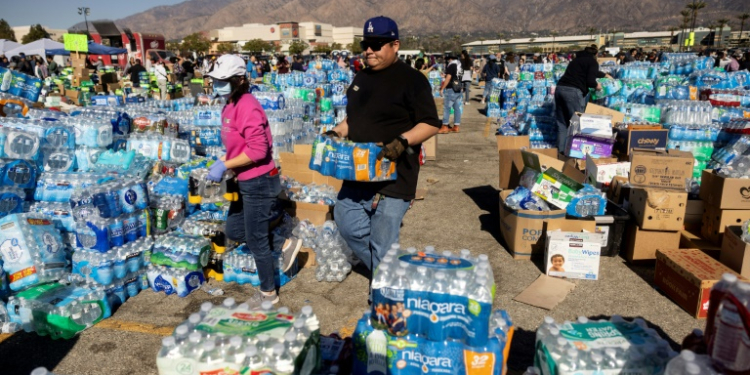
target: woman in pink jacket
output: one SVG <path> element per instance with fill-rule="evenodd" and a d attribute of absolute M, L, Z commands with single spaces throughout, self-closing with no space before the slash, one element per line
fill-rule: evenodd
<path fill-rule="evenodd" d="M 279 302 L 279 297 L 276 291 L 273 249 L 280 249 L 283 260 L 282 271 L 287 271 L 292 265 L 301 247 L 301 241 L 297 239 L 288 240 L 270 233 L 270 225 L 280 211 L 278 197 L 281 191 L 279 174 L 272 157 L 272 136 L 265 112 L 254 96 L 248 93 L 249 87 L 245 61 L 236 55 L 224 55 L 217 60 L 213 71 L 208 74 L 214 81 L 213 86 L 214 94 L 225 97 L 228 103 L 222 111 L 221 139 L 228 153 L 209 168 L 208 180 L 220 181 L 225 171 L 230 168 L 238 178 L 240 193 L 240 199 L 230 205 L 229 213 L 226 225 L 226 237 L 239 243 L 245 242 L 252 254 L 255 261 L 260 282 L 260 290 L 247 301 L 251 308 L 259 307 L 263 301 Z"/>

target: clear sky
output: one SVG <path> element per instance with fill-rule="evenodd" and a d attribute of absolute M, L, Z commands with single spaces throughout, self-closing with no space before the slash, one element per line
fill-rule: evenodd
<path fill-rule="evenodd" d="M 25 26 L 35 24 L 41 24 L 46 27 L 60 29 L 66 29 L 84 20 L 83 16 L 78 14 L 78 7 L 90 7 L 89 20 L 109 19 L 113 20 L 121 18 L 161 5 L 170 5 L 179 3 L 185 0 L 102 0 L 98 1 L 86 0 L 30 0 L 24 1 L 0 0 L 1 9 L 0 18 L 4 18 L 11 26 Z"/>

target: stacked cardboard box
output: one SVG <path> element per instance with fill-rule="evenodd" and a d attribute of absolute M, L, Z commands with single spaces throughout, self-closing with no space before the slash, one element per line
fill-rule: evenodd
<path fill-rule="evenodd" d="M 660 249 L 679 249 L 681 235 L 684 225 L 687 207 L 686 178 L 692 175 L 693 157 L 690 153 L 672 150 L 667 151 L 640 150 L 636 149 L 630 154 L 631 164 L 629 182 L 632 187 L 629 192 L 627 206 L 634 219 L 635 225 L 631 225 L 626 236 L 625 256 L 628 261 L 651 260 L 656 259 L 656 252 Z"/>
<path fill-rule="evenodd" d="M 750 182 L 744 179 L 726 178 L 719 176 L 708 170 L 703 170 L 700 197 L 704 202 L 704 210 L 702 226 L 703 237 L 721 247 L 724 232 L 727 226 L 736 226 L 750 219 Z"/>

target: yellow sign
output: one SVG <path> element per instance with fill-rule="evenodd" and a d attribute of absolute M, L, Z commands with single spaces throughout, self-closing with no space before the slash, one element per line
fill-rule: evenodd
<path fill-rule="evenodd" d="M 87 35 L 77 34 L 64 34 L 63 37 L 65 50 L 70 51 L 84 52 L 88 52 L 88 44 Z"/>

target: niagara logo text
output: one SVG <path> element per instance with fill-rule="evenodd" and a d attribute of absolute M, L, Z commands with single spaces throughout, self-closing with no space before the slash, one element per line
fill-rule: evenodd
<path fill-rule="evenodd" d="M 415 309 L 426 310 L 434 313 L 449 314 L 447 313 L 465 314 L 465 306 L 461 304 L 457 303 L 448 303 L 450 302 L 442 303 L 432 302 L 428 299 L 416 298 L 416 299 L 410 297 L 407 301 L 407 307 L 411 309 Z"/>
<path fill-rule="evenodd" d="M 402 358 L 411 361 L 415 361 L 428 366 L 436 366 L 441 367 L 452 368 L 452 363 L 449 358 L 441 357 L 433 357 L 424 355 L 421 353 L 410 350 L 408 351 L 404 351 Z"/>

